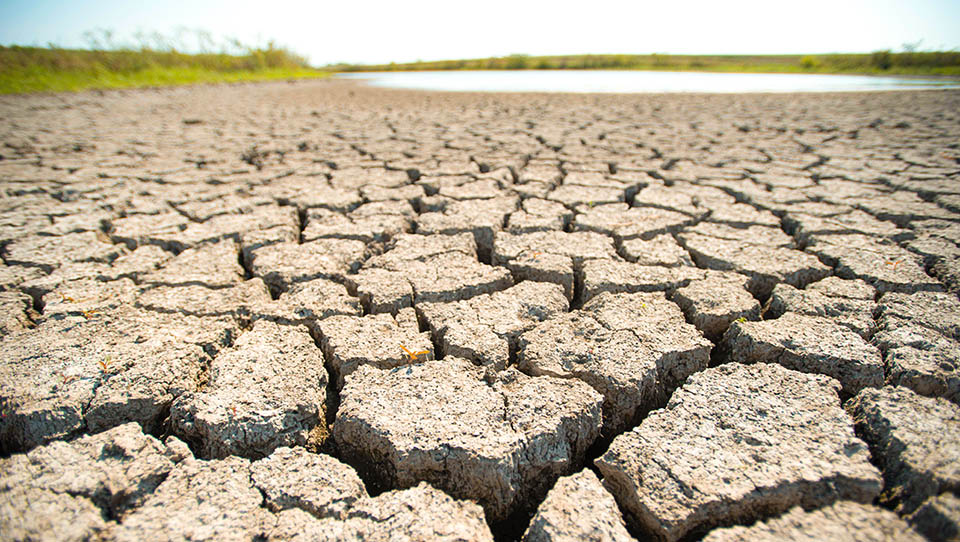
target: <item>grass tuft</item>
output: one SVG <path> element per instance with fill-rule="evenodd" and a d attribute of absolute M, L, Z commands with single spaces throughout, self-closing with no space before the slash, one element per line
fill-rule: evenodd
<path fill-rule="evenodd" d="M 296 79 L 325 77 L 329 73 L 311 68 L 303 57 L 271 43 L 263 48 L 248 48 L 239 54 L 218 53 L 186 54 L 173 49 L 157 50 L 145 47 L 140 49 L 87 50 L 10 46 L 0 46 L 0 94 L 162 86 L 190 84 Z"/>

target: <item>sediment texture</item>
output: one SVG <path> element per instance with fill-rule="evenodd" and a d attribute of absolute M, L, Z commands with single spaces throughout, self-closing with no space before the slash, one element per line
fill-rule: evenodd
<path fill-rule="evenodd" d="M 795 95 L 576 95 L 437 93 L 378 90 L 347 82 L 314 81 L 0 98 L 0 538 L 7 540 L 345 540 L 680 539 L 706 535 L 710 540 L 860 538 L 949 540 L 957 537 L 960 460 L 956 441 L 960 393 L 960 91 Z"/>

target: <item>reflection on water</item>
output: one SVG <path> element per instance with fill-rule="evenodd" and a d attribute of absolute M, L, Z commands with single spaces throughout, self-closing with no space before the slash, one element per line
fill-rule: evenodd
<path fill-rule="evenodd" d="M 637 93 L 682 92 L 737 93 L 748 92 L 820 92 L 894 90 L 936 88 L 960 88 L 960 81 L 953 79 L 934 79 L 847 75 L 736 73 L 621 71 L 528 70 L 524 71 L 439 71 L 356 73 L 337 75 L 342 78 L 367 80 L 370 85 L 383 87 L 445 91 Z"/>

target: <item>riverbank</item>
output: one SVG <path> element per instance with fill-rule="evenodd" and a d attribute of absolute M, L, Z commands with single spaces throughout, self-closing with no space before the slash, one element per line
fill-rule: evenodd
<path fill-rule="evenodd" d="M 373 65 L 344 65 L 330 66 L 332 70 L 350 72 L 359 71 L 494 70 L 555 70 L 559 69 L 586 70 L 594 69 L 660 71 L 694 71 L 735 73 L 799 73 L 889 75 L 940 76 L 960 77 L 960 51 L 893 53 L 889 51 L 879 51 L 868 54 L 780 55 L 670 55 L 662 54 L 640 55 L 587 55 L 541 56 L 516 55 L 476 59 L 430 61 Z"/>

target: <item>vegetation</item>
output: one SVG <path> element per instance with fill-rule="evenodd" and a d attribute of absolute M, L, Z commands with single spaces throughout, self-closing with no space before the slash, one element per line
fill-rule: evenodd
<path fill-rule="evenodd" d="M 154 36 L 159 45 L 144 44 L 139 47 L 104 45 L 103 40 L 90 39 L 95 46 L 92 50 L 10 46 L 0 46 L 0 94 L 16 93 L 175 85 L 197 83 L 251 81 L 322 77 L 329 74 L 310 67 L 304 58 L 271 42 L 262 47 L 247 47 L 234 40 L 220 52 L 208 52 L 197 54 L 184 53 L 160 37 Z"/>
<path fill-rule="evenodd" d="M 493 70 L 544 69 L 605 69 L 686 71 L 800 73 L 827 73 L 960 76 L 960 52 L 903 52 L 880 51 L 870 54 L 780 55 L 613 55 L 528 56 L 524 55 L 463 60 L 453 60 L 377 65 L 335 65 L 327 69 L 341 71 Z"/>

